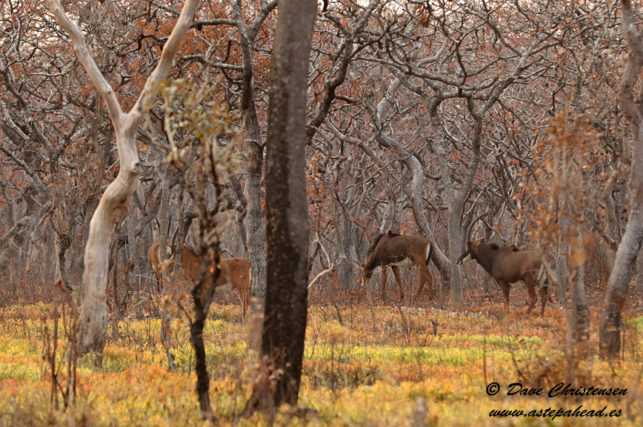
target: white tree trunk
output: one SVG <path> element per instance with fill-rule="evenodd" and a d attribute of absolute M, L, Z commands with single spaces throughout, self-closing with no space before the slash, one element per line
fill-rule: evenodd
<path fill-rule="evenodd" d="M 599 329 L 601 357 L 617 358 L 621 348 L 620 343 L 622 324 L 621 314 L 630 281 L 632 280 L 635 266 L 643 241 L 643 168 L 641 164 L 643 160 L 643 103 L 635 101 L 633 93 L 640 78 L 643 65 L 643 31 L 637 33 L 635 20 L 639 14 L 632 7 L 630 0 L 621 0 L 623 8 L 623 31 L 630 49 L 629 57 L 624 72 L 620 90 L 619 102 L 625 115 L 631 123 L 633 136 L 630 183 L 631 209 L 626 231 L 618 247 L 613 269 L 610 275 Z"/>
<path fill-rule="evenodd" d="M 118 176 L 107 188 L 91 220 L 89 234 L 84 258 L 85 268 L 83 275 L 83 289 L 79 322 L 79 344 L 82 352 L 95 351 L 101 354 L 104 347 L 108 322 L 107 315 L 106 294 L 110 243 L 116 220 L 120 213 L 119 209 L 136 188 L 138 180 L 138 173 L 133 169 L 126 169 L 121 167 Z M 138 163 L 138 157 L 135 150 L 133 152 Z M 126 164 L 131 162 L 135 159 L 127 159 Z"/>
<path fill-rule="evenodd" d="M 142 92 L 132 110 L 128 114 L 123 112 L 113 90 L 100 71 L 89 52 L 83 36 L 77 24 L 68 18 L 58 0 L 49 0 L 48 4 L 58 23 L 71 38 L 77 57 L 85 69 L 90 79 L 106 103 L 116 134 L 116 142 L 120 164 L 120 169 L 116 178 L 107 188 L 92 218 L 85 253 L 85 268 L 83 276 L 81 306 L 79 322 L 79 350 L 81 354 L 92 351 L 102 354 L 105 343 L 107 320 L 106 290 L 108 281 L 109 250 L 115 222 L 120 216 L 120 207 L 137 188 L 139 159 L 136 147 L 136 134 L 139 126 L 148 112 L 157 87 L 166 77 L 173 63 L 173 59 L 194 18 L 196 10 L 200 4 L 200 0 L 186 0 L 184 7 L 164 48 L 157 66 L 147 80 Z"/>
<path fill-rule="evenodd" d="M 643 124 L 638 125 L 638 134 L 634 141 L 632 164 L 633 169 L 630 184 L 632 195 L 632 202 L 629 220 L 624 234 L 617 251 L 613 269 L 610 275 L 599 329 L 600 341 L 600 353 L 602 357 L 613 358 L 617 357 L 621 349 L 621 330 L 623 325 L 621 313 L 628 290 L 629 284 L 632 281 L 636 264 L 643 242 L 643 168 L 639 165 L 643 158 Z"/>

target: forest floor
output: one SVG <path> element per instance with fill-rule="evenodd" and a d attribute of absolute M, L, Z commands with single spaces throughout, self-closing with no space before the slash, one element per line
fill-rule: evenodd
<path fill-rule="evenodd" d="M 524 306 L 514 306 L 506 316 L 500 304 L 479 303 L 458 311 L 436 308 L 437 303 L 419 307 L 378 306 L 365 303 L 350 305 L 311 305 L 299 406 L 313 409 L 303 418 L 296 418 L 284 407 L 276 417 L 276 425 L 365 425 L 370 426 L 449 425 L 567 425 L 643 426 L 642 348 L 643 317 L 636 306 L 626 312 L 622 358 L 617 362 L 606 362 L 593 355 L 571 367 L 575 375 L 572 381 L 566 348 L 567 322 L 563 310 L 549 306 L 545 317 L 526 315 Z M 67 328 L 74 317 L 58 308 L 59 328 L 54 332 L 54 304 L 38 304 L 0 307 L 0 426 L 83 425 L 93 426 L 202 425 L 195 392 L 194 360 L 186 321 L 178 319 L 173 324 L 172 350 L 177 369 L 169 372 L 165 349 L 160 342 L 160 321 L 153 317 L 138 319 L 133 316 L 112 323 L 102 365 L 97 368 L 89 356 L 78 360 L 75 399 L 68 391 Z M 249 419 L 239 418 L 250 392 L 256 354 L 248 348 L 249 325 L 242 322 L 239 306 L 214 304 L 205 334 L 213 410 L 221 425 L 267 425 L 269 421 L 258 414 Z M 566 396 L 555 386 L 559 383 L 603 389 L 628 389 L 624 395 L 594 396 Z M 597 350 L 598 309 L 591 309 L 591 353 Z M 524 411 L 513 416 L 493 416 L 497 410 Z M 56 373 L 56 385 L 52 391 L 52 368 Z M 525 294 L 511 299 L 523 302 Z"/>

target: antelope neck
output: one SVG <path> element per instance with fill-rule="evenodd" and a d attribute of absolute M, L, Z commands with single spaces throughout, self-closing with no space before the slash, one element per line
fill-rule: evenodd
<path fill-rule="evenodd" d="M 487 272 L 491 275 L 492 265 L 492 255 L 487 252 L 492 251 L 492 248 L 483 247 L 482 251 L 478 248 L 471 252 L 472 255 Z"/>

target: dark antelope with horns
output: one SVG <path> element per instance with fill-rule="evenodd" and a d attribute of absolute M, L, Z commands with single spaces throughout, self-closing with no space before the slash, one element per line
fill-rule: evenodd
<path fill-rule="evenodd" d="M 404 294 L 398 267 L 417 266 L 420 278 L 420 286 L 415 297 L 420 295 L 426 283 L 432 296 L 433 290 L 432 277 L 428 269 L 432 247 L 431 241 L 421 236 L 396 234 L 389 231 L 387 234 L 379 234 L 369 248 L 364 269 L 364 276 L 366 280 L 370 279 L 373 270 L 377 267 L 382 267 L 382 299 L 386 299 L 385 289 L 388 275 L 386 267 L 391 267 L 400 290 L 400 299 L 404 299 Z"/>
<path fill-rule="evenodd" d="M 530 301 L 527 313 L 532 310 L 537 301 L 536 287 L 540 287 L 540 295 L 542 304 L 541 317 L 544 313 L 547 297 L 548 281 L 547 277 L 548 268 L 542 258 L 542 254 L 536 250 L 519 250 L 514 246 L 499 246 L 493 243 L 487 243 L 485 237 L 477 240 L 467 242 L 466 250 L 458 260 L 458 264 L 469 258 L 473 258 L 493 277 L 500 286 L 505 298 L 505 311 L 509 312 L 509 301 L 510 285 L 521 281 L 525 283 L 528 290 Z"/>

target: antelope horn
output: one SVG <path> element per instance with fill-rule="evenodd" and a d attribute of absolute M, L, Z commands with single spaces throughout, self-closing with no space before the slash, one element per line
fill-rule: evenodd
<path fill-rule="evenodd" d="M 469 241 L 471 240 L 471 233 L 476 223 L 489 213 L 490 212 L 486 211 L 474 219 L 469 225 L 467 229 L 467 231 L 465 235 L 466 236 L 466 240 Z"/>

